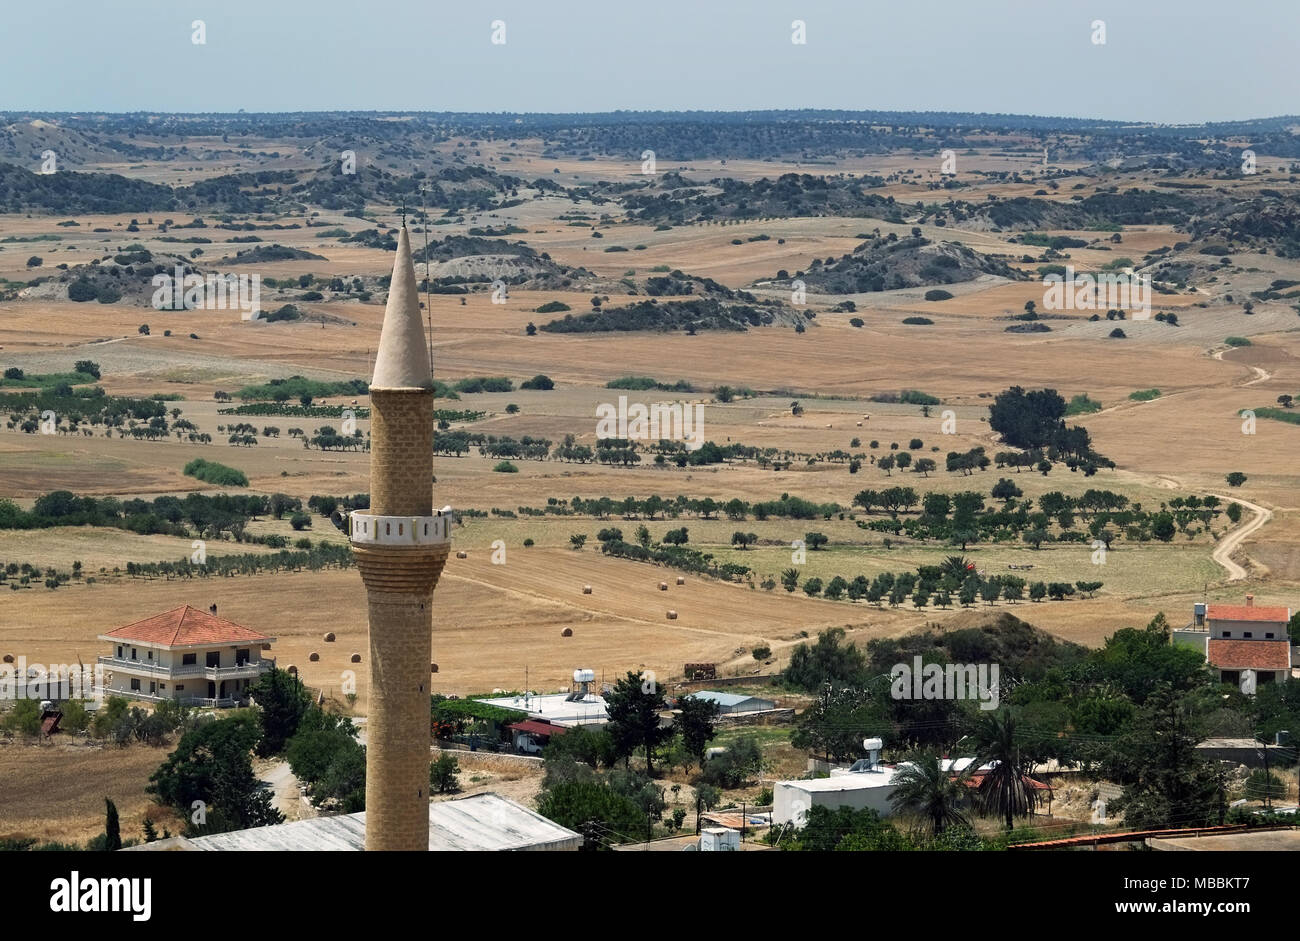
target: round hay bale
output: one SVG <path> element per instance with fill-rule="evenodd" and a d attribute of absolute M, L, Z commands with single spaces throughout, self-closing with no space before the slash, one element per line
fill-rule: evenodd
<path fill-rule="evenodd" d="M 458 550 L 456 553 L 456 559 L 465 559 L 468 557 L 468 553 L 463 550 Z"/>
<path fill-rule="evenodd" d="M 329 643 L 335 642 L 336 636 L 334 632 L 327 632 L 323 638 L 324 642 Z"/>
<path fill-rule="evenodd" d="M 361 663 L 361 655 L 358 653 L 352 653 L 350 659 L 350 663 Z"/>
<path fill-rule="evenodd" d="M 309 655 L 309 661 L 313 662 L 317 662 L 320 658 L 319 653 L 315 652 L 311 652 Z"/>
<path fill-rule="evenodd" d="M 685 584 L 685 578 L 682 576 L 678 576 L 676 579 L 676 584 L 680 586 Z"/>
<path fill-rule="evenodd" d="M 672 620 L 677 619 L 678 615 L 675 610 L 667 610 L 666 615 L 667 619 Z"/>
<path fill-rule="evenodd" d="M 298 669 L 295 665 L 291 665 L 287 667 L 287 673 L 295 675 L 298 673 Z"/>
<path fill-rule="evenodd" d="M 562 631 L 562 637 L 569 637 L 573 636 L 573 632 L 571 628 L 567 628 Z"/>
<path fill-rule="evenodd" d="M 665 582 L 659 582 L 659 590 L 664 591 L 668 591 L 668 584 Z"/>
<path fill-rule="evenodd" d="M 856 422 L 856 427 L 860 427 L 862 426 L 862 422 L 861 421 L 857 421 L 859 422 Z"/>
<path fill-rule="evenodd" d="M 439 672 L 439 665 L 435 662 L 431 664 L 431 674 L 435 674 Z"/>
<path fill-rule="evenodd" d="M 832 425 L 831 423 L 827 423 L 826 428 L 830 429 L 831 427 L 832 429 Z"/>
<path fill-rule="evenodd" d="M 591 585 L 584 585 L 582 589 L 582 593 L 587 595 L 592 594 L 593 590 Z"/>
<path fill-rule="evenodd" d="M 14 658 L 12 654 L 5 654 L 3 657 L 3 663 L 14 663 Z"/>

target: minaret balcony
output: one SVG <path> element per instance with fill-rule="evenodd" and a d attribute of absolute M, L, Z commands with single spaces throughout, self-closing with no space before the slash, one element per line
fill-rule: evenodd
<path fill-rule="evenodd" d="M 355 510 L 349 514 L 349 537 L 352 544 L 395 546 L 447 544 L 450 539 L 450 525 L 452 518 L 452 507 L 446 506 L 432 516 L 383 516 Z"/>

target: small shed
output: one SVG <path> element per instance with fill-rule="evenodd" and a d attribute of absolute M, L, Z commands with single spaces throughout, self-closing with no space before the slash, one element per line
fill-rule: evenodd
<path fill-rule="evenodd" d="M 753 696 L 706 690 L 689 694 L 687 698 L 701 699 L 712 701 L 718 704 L 720 715 L 743 713 L 771 711 L 776 709 L 776 703 L 772 700 Z"/>
<path fill-rule="evenodd" d="M 895 769 L 882 765 L 878 770 L 837 775 L 827 778 L 776 782 L 773 789 L 774 799 L 773 824 L 804 826 L 809 810 L 814 807 L 822 807 L 833 810 L 844 806 L 854 810 L 873 809 L 884 818 L 894 812 L 890 799 L 895 789 L 894 783 Z"/>

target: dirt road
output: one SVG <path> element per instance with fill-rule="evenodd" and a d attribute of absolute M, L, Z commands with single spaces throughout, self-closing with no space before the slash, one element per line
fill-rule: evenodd
<path fill-rule="evenodd" d="M 1236 496 L 1230 497 L 1220 494 L 1213 494 L 1226 502 L 1236 502 L 1255 513 L 1252 519 L 1227 534 L 1217 545 L 1212 555 L 1213 560 L 1223 566 L 1227 572 L 1229 582 L 1245 579 L 1248 573 L 1246 569 L 1232 560 L 1231 556 L 1244 540 L 1272 519 L 1272 511 Z"/>

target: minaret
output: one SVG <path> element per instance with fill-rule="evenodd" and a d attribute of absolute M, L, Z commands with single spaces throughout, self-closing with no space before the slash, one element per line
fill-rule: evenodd
<path fill-rule="evenodd" d="M 433 402 L 434 386 L 420 311 L 408 230 L 402 225 L 370 391 L 371 417 L 371 498 L 369 510 L 350 513 L 350 541 L 368 596 L 370 686 L 367 742 L 365 849 L 427 851 L 429 838 L 430 690 L 432 595 L 448 554 L 450 506 L 435 513 L 432 507 Z"/>

